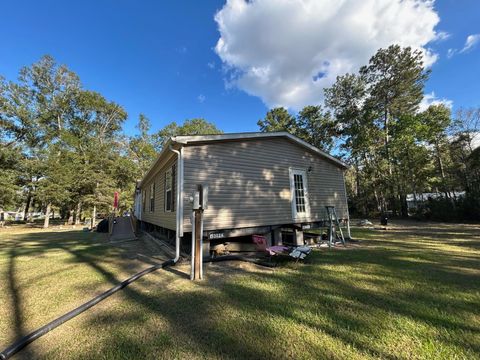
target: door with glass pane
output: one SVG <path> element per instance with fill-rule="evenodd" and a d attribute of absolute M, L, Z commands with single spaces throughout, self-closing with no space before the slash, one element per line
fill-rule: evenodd
<path fill-rule="evenodd" d="M 308 189 L 306 171 L 298 169 L 290 169 L 290 188 L 291 192 L 292 214 L 293 219 L 298 220 L 307 219 L 310 215 L 310 211 L 308 193 Z"/>

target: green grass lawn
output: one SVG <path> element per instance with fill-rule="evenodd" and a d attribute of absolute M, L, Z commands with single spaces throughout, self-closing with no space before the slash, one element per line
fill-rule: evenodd
<path fill-rule="evenodd" d="M 249 264 L 222 263 L 206 265 L 206 281 L 194 283 L 187 280 L 188 265 L 180 265 L 168 271 L 159 271 L 151 274 L 41 338 L 18 354 L 17 358 L 90 359 L 96 358 L 115 359 L 147 358 L 218 359 L 246 358 L 299 359 L 471 359 L 480 358 L 480 226 L 404 223 L 385 231 L 357 229 L 352 234 L 363 242 L 345 248 L 315 251 L 305 264 L 290 264 L 272 271 Z M 150 265 L 151 256 L 158 255 L 152 244 L 144 241 L 135 246 L 131 242 L 122 247 L 107 246 L 103 235 L 74 231 L 54 231 L 30 230 L 10 232 L 3 230 L 0 235 L 0 349 L 4 348 L 15 339 L 75 307 L 139 270 Z"/>

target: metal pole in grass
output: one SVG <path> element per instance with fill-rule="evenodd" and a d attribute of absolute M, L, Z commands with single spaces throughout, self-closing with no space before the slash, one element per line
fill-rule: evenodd
<path fill-rule="evenodd" d="M 198 280 L 203 279 L 203 214 L 208 205 L 208 185 L 201 184 L 197 184 L 197 187 L 191 198 L 192 206 L 192 230 L 191 271 L 191 280 Z"/>

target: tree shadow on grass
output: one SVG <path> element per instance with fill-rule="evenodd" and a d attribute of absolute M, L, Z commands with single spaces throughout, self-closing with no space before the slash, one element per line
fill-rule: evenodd
<path fill-rule="evenodd" d="M 271 325 L 255 321 L 244 326 L 242 319 L 238 319 L 238 326 L 234 326 L 238 331 L 252 332 L 264 338 L 252 343 L 239 333 L 233 333 L 222 331 L 222 310 L 217 307 L 223 302 L 226 307 L 240 309 L 244 312 L 254 312 L 267 317 L 275 316 L 276 318 L 303 324 L 316 331 L 321 331 L 348 344 L 353 344 L 363 352 L 385 358 L 394 358 L 380 350 L 370 347 L 367 342 L 363 343 L 356 341 L 346 333 L 339 331 L 335 325 L 320 325 L 298 315 L 299 306 L 291 299 L 297 299 L 302 296 L 303 282 L 287 277 L 280 280 L 290 286 L 294 285 L 291 297 L 272 297 L 262 291 L 237 284 L 226 284 L 220 288 L 220 294 L 209 294 L 205 292 L 197 292 L 186 294 L 165 293 L 151 295 L 140 292 L 131 287 L 125 289 L 124 294 L 133 302 L 146 310 L 166 319 L 170 327 L 186 342 L 195 344 L 195 349 L 203 356 L 209 354 L 214 357 L 231 358 L 283 358 L 284 352 L 279 354 L 277 349 L 270 347 L 274 343 L 278 343 L 279 338 L 290 336 L 272 330 Z M 366 323 L 334 311 L 325 313 L 332 323 L 342 322 L 349 329 L 355 330 L 364 331 L 372 324 Z M 88 263 L 114 284 L 116 280 L 112 274 L 80 251 L 73 251 L 80 261 Z M 317 343 L 299 339 L 298 347 L 308 348 L 312 357 L 320 354 L 327 355 L 329 350 L 322 347 Z M 123 342 L 127 348 L 120 353 L 130 353 L 129 342 Z M 317 297 L 312 297 L 310 301 L 319 306 Z M 302 310 L 308 315 L 311 311 L 311 307 Z M 267 275 L 260 275 L 263 281 L 269 280 Z M 208 283 L 201 283 L 200 287 L 210 287 Z M 336 305 L 333 303 L 323 305 L 329 308 Z M 132 326 L 138 326 L 138 322 L 132 320 Z M 375 326 L 370 332 L 377 331 L 379 326 Z M 95 319 L 92 324 L 98 324 L 99 320 Z M 126 321 L 121 316 L 120 323 Z M 113 320 L 108 316 L 108 323 Z M 138 341 L 132 338 L 132 343 Z M 112 340 L 114 344 L 118 340 Z"/>
<path fill-rule="evenodd" d="M 6 258 L 6 287 L 5 285 L 7 303 L 1 305 L 8 307 L 10 318 L 9 322 L 12 335 L 4 340 L 11 343 L 21 338 L 29 333 L 33 329 L 27 329 L 25 325 L 26 321 L 24 310 L 25 302 L 22 296 L 23 288 L 28 286 L 47 277 L 60 275 L 61 271 L 51 271 L 40 275 L 29 275 L 26 282 L 24 273 L 19 274 L 18 265 L 18 261 L 25 261 L 20 257 L 40 257 L 50 253 L 55 250 L 64 251 L 67 247 L 82 246 L 87 246 L 93 243 L 98 244 L 104 242 L 103 236 L 95 237 L 94 241 L 84 232 L 79 231 L 77 232 L 46 232 L 23 234 L 14 234 L 12 237 L 5 240 L 0 244 L 0 257 Z M 34 352 L 31 347 L 27 347 L 18 354 L 16 358 L 21 358 L 30 359 L 34 357 Z M 69 268 L 61 270 L 67 272 Z M 0 346 L 7 346 L 7 344 L 1 344 Z M 19 277 L 23 279 L 21 283 Z"/>
<path fill-rule="evenodd" d="M 8 288 L 10 303 L 9 307 L 11 310 L 11 322 L 13 326 L 13 337 L 11 341 L 21 338 L 27 334 L 24 324 L 25 321 L 23 311 L 23 302 L 21 297 L 17 279 L 16 276 L 16 259 L 17 255 L 15 247 L 12 247 L 8 253 Z M 32 353 L 29 349 L 25 349 L 20 358 L 28 359 L 32 357 Z"/>
<path fill-rule="evenodd" d="M 229 358 L 233 354 L 238 354 L 233 358 L 250 358 L 254 359 L 263 357 L 255 347 L 249 347 L 247 343 L 239 343 L 236 335 L 220 332 L 212 320 L 221 317 L 221 312 L 212 309 L 212 303 L 215 303 L 215 296 L 203 293 L 178 294 L 173 292 L 162 292 L 161 296 L 150 295 L 139 291 L 131 286 L 122 290 L 122 295 L 145 311 L 151 312 L 168 320 L 170 329 L 186 342 L 195 344 L 199 354 L 209 354 Z M 149 345 L 136 339 L 136 336 L 120 335 L 113 333 L 105 344 L 105 349 L 100 352 L 107 355 L 114 345 L 116 350 L 110 358 L 117 358 L 120 353 L 123 358 L 138 358 L 151 357 L 151 354 L 146 352 L 145 347 Z M 114 285 L 120 282 L 115 275 L 99 263 L 97 255 L 85 250 L 66 250 L 76 257 L 74 261 L 87 264 L 103 276 L 105 280 Z M 129 319 L 123 315 L 118 317 L 118 322 L 114 322 L 115 316 L 110 315 L 103 317 L 97 317 L 92 320 L 92 325 L 103 327 L 107 324 L 118 326 L 131 322 L 133 327 L 142 323 L 142 316 L 136 317 L 132 314 Z M 167 353 L 172 355 L 172 349 L 153 349 L 149 350 L 158 352 L 162 354 Z M 174 268 L 168 270 L 175 274 L 179 272 Z M 258 324 L 251 324 L 251 326 L 262 326 Z M 262 327 L 262 331 L 269 330 Z M 224 340 L 219 342 L 219 337 Z M 156 347 L 156 339 L 153 343 Z"/>
<path fill-rule="evenodd" d="M 80 353 L 79 358 L 165 358 L 186 357 L 191 356 L 221 358 L 344 358 L 353 354 L 391 359 L 400 357 L 386 350 L 381 340 L 384 335 L 392 331 L 392 320 L 408 319 L 433 329 L 435 342 L 454 345 L 466 357 L 480 353 L 478 334 L 480 330 L 478 323 L 469 322 L 480 306 L 478 301 L 479 275 L 464 270 L 478 269 L 479 260 L 472 256 L 466 256 L 414 246 L 404 246 L 390 243 L 390 248 L 376 247 L 343 251 L 315 252 L 307 265 L 294 265 L 274 273 L 258 273 L 217 281 L 223 274 L 215 275 L 209 268 L 208 281 L 198 283 L 187 292 L 171 292 L 155 289 L 148 293 L 142 290 L 142 279 L 139 285 L 126 288 L 121 292 L 129 307 L 118 312 L 113 309 L 106 314 L 88 319 L 88 326 L 98 331 L 109 329 L 100 348 L 90 353 Z M 113 286 L 121 280 L 105 266 L 110 260 L 105 259 L 107 252 L 100 248 L 76 248 L 60 241 L 54 247 L 72 254 L 71 262 L 87 264 Z M 163 320 L 164 329 L 149 325 L 151 330 L 140 335 L 131 330 L 148 323 L 145 314 L 154 314 Z M 341 348 L 311 338 L 312 333 L 342 344 Z M 282 324 L 306 330 L 304 337 L 284 332 L 290 329 Z M 420 341 L 425 342 L 426 334 L 405 334 L 413 339 L 420 335 Z M 126 261 L 119 265 L 130 271 Z M 144 259 L 145 265 L 153 261 Z M 179 271 L 172 267 L 173 274 Z M 396 286 L 403 283 L 409 286 Z M 117 256 L 123 256 L 119 250 Z"/>

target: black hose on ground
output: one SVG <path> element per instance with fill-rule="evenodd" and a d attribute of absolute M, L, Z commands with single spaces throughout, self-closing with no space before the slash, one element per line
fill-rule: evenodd
<path fill-rule="evenodd" d="M 239 255 L 221 255 L 223 256 L 214 257 L 208 258 L 210 259 L 205 259 L 204 262 L 211 262 L 232 261 L 240 261 L 249 262 L 258 265 L 271 268 L 276 267 L 275 263 L 259 261 L 259 260 L 246 257 Z"/>
<path fill-rule="evenodd" d="M 159 264 L 155 265 L 144 270 L 134 275 L 112 288 L 106 291 L 85 303 L 36 330 L 18 340 L 9 346 L 0 353 L 0 360 L 5 360 L 10 358 L 29 344 L 62 324 L 75 317 L 102 301 L 116 292 L 124 288 L 133 282 L 146 275 L 154 271 L 170 266 L 174 264 L 174 260 L 169 260 Z M 237 261 L 244 261 L 267 267 L 275 267 L 275 264 L 262 262 L 257 260 L 237 255 L 226 255 L 205 260 L 204 262 Z"/>
<path fill-rule="evenodd" d="M 120 290 L 142 277 L 154 271 L 170 266 L 174 264 L 173 260 L 169 260 L 159 264 L 155 265 L 144 270 L 123 281 L 119 284 L 78 307 L 25 336 L 15 342 L 0 353 L 0 360 L 6 360 L 12 356 L 29 344 L 67 321 L 73 318 Z"/>

